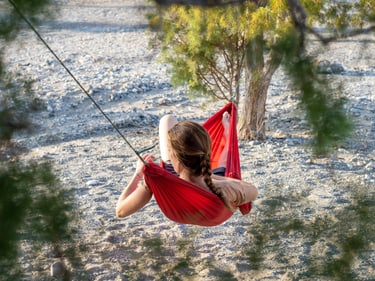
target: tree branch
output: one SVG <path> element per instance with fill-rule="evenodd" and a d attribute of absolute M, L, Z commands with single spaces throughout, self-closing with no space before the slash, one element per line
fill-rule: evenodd
<path fill-rule="evenodd" d="M 311 28 L 307 27 L 307 31 L 315 36 L 325 45 L 337 40 L 340 39 L 358 36 L 360 35 L 369 33 L 375 31 L 375 25 L 372 25 L 368 27 L 363 29 L 354 29 L 345 33 L 340 34 L 338 35 L 327 37 L 325 37 L 318 32 Z"/>
<path fill-rule="evenodd" d="M 288 6 L 289 4 L 292 19 L 295 26 L 299 31 L 301 36 L 301 44 L 303 44 L 304 36 L 305 32 L 311 33 L 322 42 L 322 44 L 326 45 L 330 43 L 339 39 L 353 37 L 360 35 L 369 33 L 375 30 L 375 25 L 371 25 L 366 28 L 356 29 L 337 35 L 325 37 L 321 34 L 312 28 L 306 25 L 306 21 L 307 15 L 304 9 L 299 0 L 288 0 Z"/>
<path fill-rule="evenodd" d="M 241 4 L 249 0 L 154 0 L 156 3 L 162 6 L 179 5 L 191 6 L 212 7 L 223 6 Z"/>

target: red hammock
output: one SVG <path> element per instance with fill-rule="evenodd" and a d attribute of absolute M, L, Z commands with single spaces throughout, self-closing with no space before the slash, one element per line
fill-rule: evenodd
<path fill-rule="evenodd" d="M 233 213 L 227 209 L 218 196 L 178 177 L 172 174 L 161 167 L 153 163 L 146 166 L 144 175 L 147 185 L 153 193 L 154 197 L 163 213 L 170 219 L 178 223 L 205 226 L 215 226 L 221 224 L 231 217 Z M 240 164 L 236 127 L 236 108 L 233 103 L 229 103 L 203 124 L 210 135 L 212 142 L 212 149 L 211 168 L 215 169 L 218 163 L 218 159 L 225 144 L 225 140 L 223 136 L 224 129 L 222 125 L 222 116 L 225 111 L 229 112 L 231 116 L 230 123 L 230 131 L 229 146 L 225 176 L 241 179 Z M 242 214 L 246 214 L 250 212 L 251 208 L 251 202 L 240 206 L 240 210 Z"/>

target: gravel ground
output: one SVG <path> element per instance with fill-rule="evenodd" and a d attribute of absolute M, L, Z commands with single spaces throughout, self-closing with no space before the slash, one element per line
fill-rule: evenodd
<path fill-rule="evenodd" d="M 275 224 L 285 216 L 312 221 L 345 208 L 351 202 L 353 182 L 373 195 L 375 183 L 375 119 L 374 115 L 375 53 L 371 48 L 361 48 L 360 43 L 366 41 L 373 46 L 375 38 L 367 36 L 340 41 L 319 54 L 319 58 L 342 66 L 344 71 L 331 77 L 337 82 L 344 82 L 348 101 L 347 110 L 352 115 L 357 126 L 354 136 L 328 158 L 314 158 L 308 145 L 309 137 L 303 117 L 297 108 L 297 101 L 281 69 L 276 73 L 271 85 L 267 102 L 267 138 L 266 142 L 240 141 L 241 162 L 243 179 L 254 183 L 259 189 L 260 194 L 250 215 L 243 216 L 238 213 L 221 226 L 207 228 L 177 224 L 164 217 L 153 200 L 140 211 L 129 218 L 117 219 L 114 214 L 117 199 L 135 168 L 136 157 L 65 71 L 31 31 L 25 31 L 6 53 L 11 69 L 19 71 L 35 81 L 34 86 L 44 107 L 31 117 L 36 126 L 33 134 L 18 134 L 16 141 L 30 149 L 23 156 L 25 160 L 38 158 L 52 162 L 64 186 L 75 193 L 80 216 L 78 240 L 81 252 L 82 268 L 73 268 L 72 279 L 77 280 L 295 280 L 308 280 L 308 259 L 314 255 L 336 257 L 340 251 L 326 239 L 314 244 L 298 231 L 281 233 L 274 230 L 274 225 L 264 225 L 270 214 L 270 202 L 275 198 L 284 198 L 272 213 Z M 203 98 L 189 99 L 184 88 L 173 88 L 166 72 L 167 66 L 158 62 L 159 51 L 148 47 L 150 36 L 144 16 L 151 9 L 145 0 L 113 0 L 93 1 L 63 0 L 60 15 L 54 20 L 44 22 L 39 30 L 47 42 L 108 115 L 138 150 L 157 143 L 157 127 L 159 118 L 167 113 L 176 113 L 182 119 L 193 119 L 200 122 L 222 107 L 224 102 L 213 102 Z M 48 279 L 50 266 L 55 260 L 46 248 L 35 260 L 26 247 L 22 262 L 30 280 Z M 373 242 L 367 252 L 362 254 L 353 266 L 356 278 L 373 281 L 375 259 Z M 256 234 L 267 232 L 272 239 L 263 245 L 264 260 L 259 269 L 248 253 L 257 246 Z M 158 157 L 158 148 L 153 148 L 152 152 Z M 319 277 L 310 280 L 330 280 Z"/>

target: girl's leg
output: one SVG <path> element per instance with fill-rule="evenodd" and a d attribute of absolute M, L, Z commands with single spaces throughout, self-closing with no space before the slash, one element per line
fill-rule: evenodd
<path fill-rule="evenodd" d="M 222 167 L 224 168 L 226 167 L 227 159 L 229 144 L 228 138 L 229 136 L 230 119 L 230 115 L 228 112 L 224 112 L 222 119 L 222 123 L 224 128 L 224 133 L 223 135 L 226 140 L 224 149 L 222 151 L 219 159 L 218 168 Z"/>
<path fill-rule="evenodd" d="M 159 126 L 159 144 L 160 150 L 161 160 L 165 162 L 170 161 L 169 151 L 168 146 L 168 133 L 169 129 L 173 127 L 174 125 L 178 123 L 177 119 L 175 116 L 171 115 L 165 115 L 160 119 Z"/>

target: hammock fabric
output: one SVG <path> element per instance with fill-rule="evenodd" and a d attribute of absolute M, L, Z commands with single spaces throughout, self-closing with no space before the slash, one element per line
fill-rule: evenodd
<path fill-rule="evenodd" d="M 198 186 L 182 179 L 169 172 L 162 167 L 153 163 L 149 163 L 145 168 L 145 180 L 147 185 L 153 193 L 154 197 L 165 216 L 178 223 L 205 226 L 215 226 L 221 224 L 231 217 L 233 213 L 224 205 L 218 196 L 209 191 L 205 190 Z M 229 146 L 225 176 L 234 178 L 241 179 L 240 164 L 236 126 L 236 106 L 232 103 L 228 103 L 203 124 L 210 135 L 212 142 L 212 149 L 211 168 L 215 169 L 218 163 L 218 159 L 225 145 L 225 140 L 223 136 L 224 129 L 222 125 L 222 116 L 225 111 L 229 112 L 231 116 L 230 123 L 230 131 Z M 242 214 L 246 214 L 250 212 L 251 208 L 251 202 L 239 207 Z"/>

